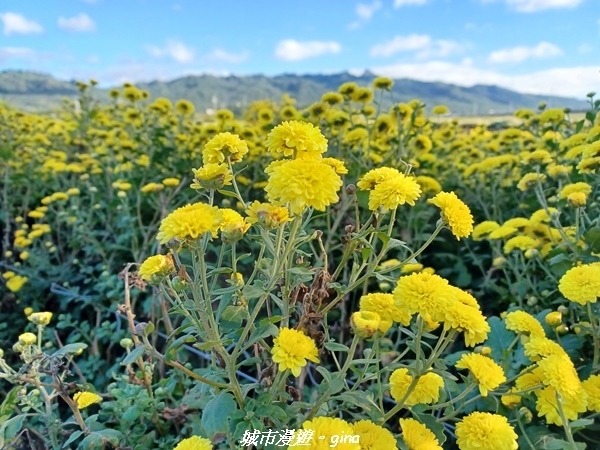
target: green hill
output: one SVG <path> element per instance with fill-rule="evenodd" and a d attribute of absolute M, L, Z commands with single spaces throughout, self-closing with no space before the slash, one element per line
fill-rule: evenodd
<path fill-rule="evenodd" d="M 228 108 L 239 111 L 255 100 L 269 99 L 278 102 L 285 92 L 297 99 L 297 108 L 303 108 L 319 100 L 324 92 L 336 90 L 341 83 L 352 81 L 364 86 L 370 86 L 375 75 L 368 72 L 358 77 L 345 72 L 331 75 L 304 75 L 286 74 L 270 77 L 264 75 L 219 77 L 210 75 L 187 76 L 164 82 L 139 83 L 138 87 L 149 91 L 152 98 L 165 97 L 174 101 L 184 98 L 193 102 L 197 110 L 202 111 L 211 108 Z M 420 99 L 430 107 L 439 104 L 446 104 L 455 115 L 481 115 L 510 113 L 519 108 L 536 108 L 542 100 L 552 107 L 568 107 L 574 110 L 584 110 L 587 104 L 582 100 L 546 95 L 528 95 L 495 86 L 478 85 L 467 87 L 435 82 L 425 82 L 408 79 L 396 80 L 391 94 L 384 97 L 384 108 L 395 102 L 404 102 L 416 98 Z M 0 72 L 0 100 L 24 110 L 37 112 L 49 110 L 58 107 L 64 98 L 74 98 L 78 95 L 75 82 L 58 80 L 49 75 L 34 72 L 9 70 Z M 107 89 L 96 89 L 96 94 L 100 100 L 107 100 Z"/>

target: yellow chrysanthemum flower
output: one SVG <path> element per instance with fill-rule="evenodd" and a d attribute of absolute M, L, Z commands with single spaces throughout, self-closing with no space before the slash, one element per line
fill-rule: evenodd
<path fill-rule="evenodd" d="M 586 195 L 590 195 L 592 191 L 592 187 L 588 183 L 583 182 L 579 182 L 573 183 L 567 185 L 563 187 L 558 196 L 562 199 L 566 199 L 570 194 L 577 193 L 582 193 Z"/>
<path fill-rule="evenodd" d="M 373 80 L 372 85 L 374 89 L 391 90 L 394 84 L 393 80 L 387 77 L 378 77 Z"/>
<path fill-rule="evenodd" d="M 572 268 L 565 273 L 560 279 L 558 288 L 564 297 L 571 301 L 584 305 L 588 303 L 595 303 L 600 295 L 600 265 L 590 264 L 587 264 Z"/>
<path fill-rule="evenodd" d="M 318 350 L 313 340 L 302 332 L 294 329 L 285 328 L 281 328 L 278 335 L 274 340 L 274 345 L 272 351 L 272 360 L 279 365 L 279 370 L 283 371 L 290 368 L 292 373 L 296 377 L 300 375 L 302 368 L 307 365 L 307 360 L 317 363 L 319 362 L 318 354 Z"/>
<path fill-rule="evenodd" d="M 143 193 L 147 193 L 156 192 L 160 191 L 164 189 L 164 184 L 160 183 L 151 182 L 143 186 L 140 190 Z"/>
<path fill-rule="evenodd" d="M 296 159 L 292 160 L 276 161 L 268 166 L 266 170 L 269 179 L 265 188 L 269 201 L 282 205 L 289 203 L 289 209 L 292 214 L 301 214 L 306 208 L 311 207 L 322 212 L 331 204 L 340 201 L 337 193 L 342 185 L 342 180 L 332 167 L 318 160 L 306 159 Z"/>
<path fill-rule="evenodd" d="M 342 160 L 334 158 L 328 157 L 327 158 L 323 158 L 321 161 L 326 164 L 331 166 L 335 171 L 336 173 L 340 175 L 347 174 L 348 170 L 345 166 L 344 162 Z"/>
<path fill-rule="evenodd" d="M 592 375 L 586 380 L 582 382 L 582 386 L 588 396 L 588 402 L 587 407 L 589 411 L 600 412 L 600 375 Z"/>
<path fill-rule="evenodd" d="M 291 449 L 316 450 L 329 450 L 333 448 L 340 450 L 361 450 L 360 437 L 356 443 L 354 428 L 349 423 L 342 419 L 325 417 L 317 417 L 303 423 L 301 430 L 296 430 L 292 443 L 288 448 Z M 310 442 L 306 443 L 300 439 L 300 432 L 312 430 Z"/>
<path fill-rule="evenodd" d="M 194 203 L 177 209 L 162 220 L 157 237 L 161 244 L 165 244 L 170 240 L 174 238 L 181 240 L 194 240 L 209 232 L 215 237 L 218 229 L 222 221 L 222 217 L 217 207 L 210 206 L 203 203 Z"/>
<path fill-rule="evenodd" d="M 453 299 L 448 301 L 443 317 L 444 327 L 446 330 L 451 328 L 464 333 L 465 345 L 468 347 L 472 347 L 485 341 L 491 329 L 485 317 L 479 309 L 460 301 L 458 296 Z M 459 289 L 449 285 L 450 290 L 459 290 Z M 467 300 L 468 297 L 460 295 L 460 299 Z"/>
<path fill-rule="evenodd" d="M 439 398 L 439 390 L 444 387 L 444 382 L 441 376 L 432 372 L 428 372 L 420 377 L 410 393 L 404 401 L 404 405 L 410 406 L 422 403 L 429 404 L 437 402 Z M 391 375 L 389 380 L 390 384 L 390 393 L 396 402 L 400 402 L 405 396 L 413 380 L 413 376 L 408 373 L 408 369 L 404 368 L 400 368 L 395 370 Z"/>
<path fill-rule="evenodd" d="M 518 448 L 517 439 L 518 437 L 513 428 L 505 417 L 500 415 L 483 412 L 472 412 L 456 425 L 456 429 L 457 443 L 460 450 L 480 450 L 484 449 L 505 450 L 515 450 Z"/>
<path fill-rule="evenodd" d="M 402 438 L 409 450 L 443 450 L 439 443 L 439 442 L 434 433 L 425 426 L 416 420 L 411 418 L 399 419 L 400 426 L 402 431 Z"/>
<path fill-rule="evenodd" d="M 156 255 L 148 257 L 143 263 L 138 271 L 139 276 L 144 280 L 150 282 L 159 281 L 165 277 L 175 272 L 175 269 L 172 257 L 169 255 Z"/>
<path fill-rule="evenodd" d="M 431 192 L 435 194 L 439 193 L 442 189 L 440 183 L 434 178 L 427 176 L 421 175 L 416 177 L 416 181 L 419 185 L 421 189 L 424 193 L 427 192 Z"/>
<path fill-rule="evenodd" d="M 535 392 L 537 397 L 536 405 L 536 409 L 539 415 L 545 418 L 548 423 L 562 426 L 563 422 L 558 409 L 557 396 L 557 392 L 554 387 L 550 386 Z M 587 408 L 588 398 L 587 393 L 582 390 L 582 395 L 572 398 L 560 398 L 561 404 L 565 417 L 570 421 L 577 420 L 579 414 L 585 412 Z"/>
<path fill-rule="evenodd" d="M 178 443 L 178 445 L 172 450 L 213 450 L 213 446 L 211 441 L 209 439 L 203 438 L 199 436 L 192 436 L 192 437 L 184 439 Z"/>
<path fill-rule="evenodd" d="M 271 130 L 267 136 L 266 145 L 268 150 L 273 153 L 282 153 L 285 157 L 294 156 L 297 158 L 314 158 L 319 159 L 322 153 L 326 152 L 327 148 L 327 140 L 322 134 L 319 128 L 308 122 L 292 121 L 285 121 Z"/>
<path fill-rule="evenodd" d="M 407 203 L 413 207 L 415 202 L 419 197 L 421 193 L 421 189 L 414 177 L 408 177 L 398 172 L 397 174 L 381 182 L 376 184 L 369 194 L 369 210 L 376 210 L 380 207 L 386 210 L 391 210 L 395 209 L 400 205 Z"/>
<path fill-rule="evenodd" d="M 472 235 L 472 240 L 479 241 L 483 239 L 491 233 L 496 230 L 500 228 L 500 226 L 497 222 L 493 221 L 484 221 L 475 226 Z"/>
<path fill-rule="evenodd" d="M 539 321 L 525 311 L 518 310 L 508 313 L 505 319 L 505 322 L 507 330 L 515 331 L 516 333 L 523 334 L 527 336 L 532 336 L 545 337 L 544 329 Z"/>
<path fill-rule="evenodd" d="M 175 106 L 175 110 L 183 115 L 184 115 L 188 116 L 193 114 L 195 109 L 193 104 L 190 101 L 181 99 L 177 101 Z"/>
<path fill-rule="evenodd" d="M 179 185 L 180 181 L 180 179 L 179 178 L 169 177 L 171 178 L 166 178 L 162 180 L 162 184 L 165 186 L 170 187 L 175 187 Z"/>
<path fill-rule="evenodd" d="M 352 424 L 353 430 L 353 434 L 360 437 L 360 449 L 379 450 L 392 450 L 397 449 L 397 445 L 396 440 L 392 433 L 386 429 L 368 420 L 362 420 Z"/>
<path fill-rule="evenodd" d="M 226 243 L 230 244 L 239 241 L 250 227 L 251 225 L 237 212 L 231 209 L 219 209 L 223 219 L 219 227 L 221 231 L 221 239 Z"/>
<path fill-rule="evenodd" d="M 363 295 L 360 299 L 360 310 L 373 312 L 378 314 L 380 318 L 379 329 L 382 333 L 386 333 L 392 325 L 394 321 L 398 322 L 406 326 L 410 323 L 411 315 L 404 310 L 401 310 L 396 307 L 394 297 L 392 294 L 380 293 L 370 293 L 372 294 Z"/>
<path fill-rule="evenodd" d="M 22 287 L 28 280 L 28 277 L 17 275 L 12 277 L 6 282 L 7 289 L 8 288 L 12 293 L 19 291 Z"/>
<path fill-rule="evenodd" d="M 463 354 L 459 361 L 456 363 L 455 367 L 461 369 L 468 369 L 477 381 L 481 395 L 485 398 L 488 394 L 488 391 L 492 391 L 506 381 L 506 378 L 502 367 L 490 358 L 476 353 L 472 353 L 468 354 Z"/>
<path fill-rule="evenodd" d="M 505 243 L 504 248 L 504 253 L 509 254 L 516 249 L 520 250 L 524 252 L 533 249 L 537 249 L 541 244 L 539 240 L 532 238 L 528 236 L 515 236 L 510 239 Z"/>
<path fill-rule="evenodd" d="M 289 212 L 287 208 L 282 206 L 277 206 L 267 203 L 262 203 L 258 201 L 254 201 L 245 211 L 248 216 L 246 220 L 248 223 L 253 224 L 259 223 L 267 229 L 274 229 L 284 223 L 292 220 L 289 216 Z"/>
<path fill-rule="evenodd" d="M 546 174 L 530 173 L 526 173 L 517 184 L 517 188 L 522 191 L 526 191 L 532 188 L 537 185 L 538 181 L 543 182 L 546 178 Z"/>
<path fill-rule="evenodd" d="M 27 333 L 20 334 L 18 339 L 20 344 L 24 346 L 30 346 L 36 343 L 37 339 L 36 335 L 30 332 L 25 332 Z"/>
<path fill-rule="evenodd" d="M 377 332 L 380 327 L 381 320 L 379 314 L 369 311 L 357 311 L 352 314 L 350 318 L 350 324 L 352 329 L 356 335 L 364 339 L 369 339 Z"/>
<path fill-rule="evenodd" d="M 53 315 L 52 312 L 39 312 L 35 313 L 32 313 L 27 317 L 29 321 L 37 325 L 41 325 L 45 326 L 49 324 Z"/>
<path fill-rule="evenodd" d="M 97 394 L 90 392 L 84 391 L 76 393 L 73 397 L 73 400 L 76 402 L 79 409 L 83 409 L 91 405 L 102 401 L 102 397 Z"/>
<path fill-rule="evenodd" d="M 225 162 L 229 160 L 233 163 L 241 161 L 244 155 L 248 154 L 248 146 L 246 142 L 240 138 L 237 134 L 233 134 L 229 132 L 224 132 L 218 134 L 205 144 L 202 154 L 204 164 L 216 164 Z"/>
<path fill-rule="evenodd" d="M 209 189 L 220 189 L 225 186 L 232 184 L 233 176 L 230 171 L 228 165 L 224 163 L 209 163 L 198 169 L 192 169 L 195 176 L 194 181 L 190 187 L 193 189 L 200 189 L 204 188 Z"/>
<path fill-rule="evenodd" d="M 441 209 L 441 217 L 443 222 L 449 226 L 451 231 L 459 241 L 461 237 L 468 237 L 473 230 L 473 219 L 469 207 L 457 197 L 454 192 L 441 192 L 427 202 L 433 204 Z"/>
<path fill-rule="evenodd" d="M 439 322 L 443 320 L 450 300 L 454 298 L 454 294 L 449 287 L 448 281 L 437 275 L 424 272 L 420 272 L 400 277 L 396 287 L 392 293 L 394 297 L 396 307 L 400 310 L 411 316 L 416 313 L 420 315 L 427 321 Z"/>
<path fill-rule="evenodd" d="M 544 383 L 545 385 L 553 387 L 563 398 L 572 399 L 582 396 L 584 394 L 582 386 L 575 367 L 568 355 L 564 353 L 552 354 L 544 358 L 538 362 L 538 367 L 542 370 Z"/>

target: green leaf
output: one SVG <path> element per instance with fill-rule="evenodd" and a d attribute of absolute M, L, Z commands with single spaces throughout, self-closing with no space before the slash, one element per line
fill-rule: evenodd
<path fill-rule="evenodd" d="M 0 407 L 0 426 L 2 426 L 12 415 L 15 411 L 15 408 L 18 403 L 18 393 L 21 388 L 20 386 L 16 386 L 7 394 L 5 398 Z"/>
<path fill-rule="evenodd" d="M 333 342 L 329 342 L 325 343 L 324 347 L 329 350 L 332 351 L 339 351 L 348 352 L 350 348 L 345 345 L 339 343 Z"/>
<path fill-rule="evenodd" d="M 571 445 L 567 441 L 559 439 L 554 439 L 547 442 L 544 447 L 547 450 L 570 450 L 572 449 Z"/>
<path fill-rule="evenodd" d="M 145 350 L 146 350 L 144 345 L 140 345 L 134 349 L 125 357 L 121 363 L 121 365 L 126 365 L 131 364 L 144 354 Z"/>
<path fill-rule="evenodd" d="M 68 354 L 74 354 L 87 348 L 88 346 L 87 344 L 81 343 L 71 343 L 73 344 L 68 344 L 64 346 L 55 352 L 52 356 L 56 356 Z"/>
<path fill-rule="evenodd" d="M 382 232 L 377 232 L 376 235 L 382 242 L 384 245 L 385 246 L 390 240 L 391 239 L 386 233 Z"/>
<path fill-rule="evenodd" d="M 269 323 L 258 327 L 252 332 L 245 346 L 251 346 L 256 342 L 260 340 L 270 336 L 274 336 L 278 333 L 279 329 L 274 325 Z"/>
<path fill-rule="evenodd" d="M 591 252 L 596 253 L 600 252 L 600 227 L 595 227 L 588 230 L 584 233 L 583 238 L 584 242 L 589 246 Z"/>
<path fill-rule="evenodd" d="M 120 431 L 112 429 L 104 429 L 102 430 L 92 432 L 79 444 L 78 449 L 86 450 L 97 449 L 102 449 L 106 448 L 106 444 L 109 443 L 117 447 L 122 436 L 122 434 Z"/>
<path fill-rule="evenodd" d="M 594 420 L 590 419 L 579 419 L 569 423 L 569 425 L 574 428 L 575 427 L 585 427 L 590 425 L 594 423 Z"/>
<path fill-rule="evenodd" d="M 229 322 L 229 325 L 234 326 L 241 326 L 242 321 L 248 317 L 248 313 L 246 308 L 240 305 L 228 305 L 223 311 L 220 317 L 220 321 L 224 326 L 224 322 Z"/>
<path fill-rule="evenodd" d="M 221 342 L 222 341 L 214 340 L 211 341 L 197 342 L 191 346 L 200 350 L 209 350 L 213 348 Z"/>
<path fill-rule="evenodd" d="M 231 191 L 223 190 L 218 190 L 219 193 L 226 196 L 231 197 L 238 198 L 236 193 Z"/>
<path fill-rule="evenodd" d="M 245 285 L 242 291 L 243 296 L 247 299 L 258 298 L 264 296 L 267 292 L 262 281 L 257 281 L 250 285 Z"/>
<path fill-rule="evenodd" d="M 503 321 L 499 318 L 494 316 L 487 319 L 491 329 L 486 342 L 486 345 L 492 349 L 491 356 L 495 361 L 503 361 L 510 356 L 505 354 L 505 352 L 515 338 L 515 334 L 507 330 Z"/>
<path fill-rule="evenodd" d="M 72 433 L 68 440 L 64 443 L 62 448 L 69 448 L 68 445 L 76 441 L 83 433 L 82 431 L 78 430 Z"/>
<path fill-rule="evenodd" d="M 12 441 L 21 429 L 25 418 L 27 417 L 27 414 L 20 414 L 10 419 L 6 420 L 0 429 L 0 448 L 9 448 L 4 444 L 6 444 Z"/>
<path fill-rule="evenodd" d="M 207 437 L 211 439 L 218 433 L 227 433 L 229 430 L 229 418 L 238 408 L 233 395 L 227 392 L 222 392 L 208 402 L 202 414 L 201 424 L 208 435 Z"/>

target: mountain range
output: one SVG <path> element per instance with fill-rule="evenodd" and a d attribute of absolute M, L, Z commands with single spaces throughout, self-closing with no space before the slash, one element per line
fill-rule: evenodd
<path fill-rule="evenodd" d="M 325 92 L 334 91 L 344 82 L 354 82 L 362 86 L 370 86 L 376 75 L 369 72 L 356 76 L 346 72 L 334 74 L 304 75 L 286 74 L 271 77 L 262 75 L 237 76 L 191 75 L 168 81 L 154 81 L 146 83 L 137 83 L 136 86 L 149 92 L 152 98 L 165 97 L 173 101 L 180 99 L 190 100 L 201 113 L 209 109 L 228 108 L 240 112 L 253 101 L 266 99 L 279 102 L 285 92 L 297 100 L 296 106 L 299 110 L 319 100 Z M 556 96 L 525 94 L 495 86 L 481 85 L 466 87 L 437 82 L 426 82 L 409 79 L 397 79 L 394 84 L 392 91 L 383 96 L 382 107 L 388 107 L 395 102 L 406 102 L 417 97 L 429 107 L 444 103 L 454 115 L 483 115 L 511 113 L 520 108 L 535 109 L 543 101 L 550 107 L 568 107 L 574 110 L 585 110 L 587 105 L 586 101 Z M 46 74 L 29 71 L 7 70 L 0 72 L 0 100 L 19 109 L 34 112 L 48 111 L 60 106 L 64 97 L 72 99 L 78 96 L 76 81 L 63 81 Z M 94 88 L 94 95 L 101 101 L 108 100 L 108 88 Z"/>

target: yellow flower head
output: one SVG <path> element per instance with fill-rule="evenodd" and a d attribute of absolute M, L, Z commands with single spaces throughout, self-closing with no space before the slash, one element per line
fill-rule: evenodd
<path fill-rule="evenodd" d="M 588 396 L 588 403 L 587 407 L 589 411 L 600 412 L 600 375 L 591 375 L 587 380 L 583 381 L 582 385 L 584 389 Z"/>
<path fill-rule="evenodd" d="M 273 229 L 284 223 L 292 220 L 289 216 L 289 210 L 285 207 L 279 206 L 275 206 L 269 203 L 262 203 L 258 201 L 254 201 L 246 210 L 247 218 L 247 222 L 251 224 L 258 223 L 268 229 Z"/>
<path fill-rule="evenodd" d="M 203 203 L 194 203 L 177 209 L 162 220 L 157 237 L 161 244 L 165 244 L 170 240 L 174 238 L 181 240 L 194 240 L 209 232 L 215 237 L 218 229 L 222 221 L 222 217 L 217 207 L 210 206 Z"/>
<path fill-rule="evenodd" d="M 539 248 L 541 242 L 528 236 L 515 236 L 508 240 L 504 246 L 504 253 L 509 254 L 516 249 L 523 251 Z"/>
<path fill-rule="evenodd" d="M 21 275 L 16 275 L 10 278 L 9 278 L 7 282 L 6 283 L 7 288 L 12 292 L 16 292 L 20 290 L 24 284 L 28 281 L 28 277 L 20 276 Z"/>
<path fill-rule="evenodd" d="M 319 363 L 318 350 L 313 340 L 302 332 L 294 329 L 285 328 L 281 328 L 278 335 L 274 340 L 274 345 L 272 351 L 272 360 L 279 365 L 279 370 L 283 371 L 290 368 L 292 373 L 296 377 L 300 375 L 302 367 L 306 366 L 308 360 Z"/>
<path fill-rule="evenodd" d="M 165 186 L 170 187 L 175 187 L 179 185 L 180 181 L 180 179 L 171 177 L 172 178 L 166 178 L 162 180 L 162 184 Z"/>
<path fill-rule="evenodd" d="M 91 405 L 102 401 L 102 397 L 97 394 L 90 392 L 84 391 L 76 393 L 73 397 L 73 400 L 76 402 L 79 409 L 83 409 Z"/>
<path fill-rule="evenodd" d="M 143 193 L 157 192 L 162 190 L 163 188 L 164 190 L 164 184 L 160 183 L 151 182 L 143 186 L 140 190 Z"/>
<path fill-rule="evenodd" d="M 448 107 L 445 105 L 437 105 L 433 107 L 432 112 L 434 114 L 438 115 L 442 115 L 448 113 Z"/>
<path fill-rule="evenodd" d="M 329 165 L 334 169 L 336 173 L 340 175 L 347 174 L 348 170 L 345 166 L 344 162 L 342 160 L 334 158 L 328 157 L 322 159 L 322 162 Z"/>
<path fill-rule="evenodd" d="M 477 381 L 481 395 L 485 397 L 488 395 L 488 391 L 492 391 L 506 381 L 506 378 L 502 367 L 500 366 L 490 358 L 476 353 L 472 353 L 468 354 L 463 354 L 461 358 L 456 364 L 456 368 L 469 370 Z"/>
<path fill-rule="evenodd" d="M 400 205 L 407 203 L 413 207 L 415 202 L 419 197 L 421 193 L 421 189 L 414 177 L 408 177 L 403 174 L 399 173 L 376 185 L 369 195 L 369 210 L 376 210 L 380 207 L 386 210 L 391 210 L 395 209 Z"/>
<path fill-rule="evenodd" d="M 320 158 L 321 154 L 327 150 L 327 141 L 319 129 L 312 124 L 307 122 L 291 121 L 285 121 L 271 130 L 267 137 L 266 144 L 268 150 L 273 153 L 281 153 L 285 156 L 294 156 L 298 158 Z"/>
<path fill-rule="evenodd" d="M 205 144 L 202 154 L 204 164 L 217 163 L 221 163 L 225 162 L 229 159 L 233 163 L 241 161 L 244 155 L 248 153 L 248 146 L 246 142 L 241 139 L 238 135 L 227 132 L 223 132 L 218 134 Z"/>
<path fill-rule="evenodd" d="M 563 187 L 558 196 L 562 199 L 568 198 L 570 194 L 577 193 L 582 193 L 586 195 L 590 195 L 592 191 L 592 187 L 588 183 L 583 182 L 579 182 L 573 183 L 567 185 Z"/>
<path fill-rule="evenodd" d="M 360 337 L 366 339 L 370 338 L 379 330 L 381 320 L 379 315 L 375 312 L 365 311 L 360 311 L 352 313 L 350 320 L 350 324 L 355 334 Z"/>
<path fill-rule="evenodd" d="M 524 343 L 525 354 L 533 363 L 551 355 L 564 355 L 565 353 L 564 349 L 557 343 L 543 336 L 536 335 L 532 335 L 528 341 L 529 342 Z"/>
<path fill-rule="evenodd" d="M 546 178 L 546 174 L 530 173 L 526 173 L 517 184 L 517 188 L 522 191 L 526 191 L 532 188 L 537 185 L 538 181 L 543 182 Z"/>
<path fill-rule="evenodd" d="M 211 441 L 209 439 L 203 438 L 199 436 L 192 436 L 192 437 L 181 440 L 179 443 L 173 450 L 213 450 L 213 446 Z"/>
<path fill-rule="evenodd" d="M 558 288 L 565 298 L 571 301 L 584 305 L 588 303 L 595 303 L 600 295 L 600 265 L 594 264 L 587 264 L 572 268 L 565 273 L 560 279 Z"/>
<path fill-rule="evenodd" d="M 325 417 L 317 417 L 303 423 L 301 430 L 296 430 L 292 443 L 288 448 L 301 450 L 329 450 L 333 448 L 340 450 L 361 450 L 361 446 L 362 440 L 359 438 L 357 442 L 349 438 L 355 435 L 352 425 L 342 419 Z M 300 439 L 300 433 L 306 430 L 310 430 L 312 438 L 308 444 Z"/>
<path fill-rule="evenodd" d="M 455 294 L 454 299 L 448 301 L 445 309 L 443 312 L 444 329 L 449 329 L 451 328 L 464 333 L 465 346 L 472 347 L 485 341 L 491 329 L 485 317 L 478 308 L 464 302 L 466 300 L 471 300 L 468 296 L 469 294 L 453 286 L 448 286 L 449 291 L 462 292 L 465 294 Z"/>
<path fill-rule="evenodd" d="M 517 435 L 505 416 L 483 412 L 474 412 L 463 418 L 463 420 L 457 424 L 456 429 L 457 443 L 460 450 L 480 450 L 484 449 L 505 450 L 515 450 L 518 448 L 517 439 Z"/>
<path fill-rule="evenodd" d="M 240 240 L 251 225 L 237 212 L 231 209 L 222 209 L 220 210 L 223 220 L 218 228 L 221 230 L 221 239 L 226 243 L 230 244 Z"/>
<path fill-rule="evenodd" d="M 585 394 L 576 370 L 572 362 L 567 354 L 563 352 L 549 355 L 538 362 L 538 366 L 542 371 L 544 384 L 552 387 L 560 394 L 562 398 L 569 399 L 574 399 Z"/>
<path fill-rule="evenodd" d="M 224 163 L 209 163 L 198 169 L 192 169 L 195 176 L 193 184 L 190 187 L 194 189 L 220 189 L 225 186 L 232 184 L 233 176 L 230 171 L 228 165 Z"/>
<path fill-rule="evenodd" d="M 422 403 L 431 404 L 438 401 L 440 389 L 444 387 L 444 382 L 441 376 L 432 372 L 429 372 L 419 377 L 417 382 L 412 391 L 404 401 L 405 405 L 410 406 Z M 408 369 L 404 368 L 394 370 L 389 380 L 391 385 L 390 392 L 396 402 L 400 402 L 405 396 L 413 380 L 413 376 L 408 373 Z"/>
<path fill-rule="evenodd" d="M 49 324 L 51 320 L 53 314 L 50 312 L 39 312 L 35 313 L 31 313 L 28 317 L 28 320 L 35 324 L 44 326 Z"/>
<path fill-rule="evenodd" d="M 357 184 L 357 187 L 362 190 L 372 190 L 379 184 L 390 178 L 392 178 L 400 173 L 397 169 L 388 167 L 382 167 L 375 169 L 371 170 L 361 177 Z"/>
<path fill-rule="evenodd" d="M 544 417 L 547 423 L 562 426 L 563 422 L 558 410 L 557 396 L 557 392 L 554 387 L 550 386 L 536 391 L 537 400 L 536 407 L 539 416 Z M 586 412 L 588 401 L 588 396 L 586 392 L 582 390 L 582 394 L 573 398 L 569 397 L 565 398 L 561 398 L 561 404 L 565 417 L 570 421 L 577 420 L 579 414 Z"/>
<path fill-rule="evenodd" d="M 400 310 L 411 316 L 416 313 L 420 314 L 426 321 L 431 321 L 438 322 L 443 320 L 450 301 L 454 296 L 447 281 L 438 275 L 424 272 L 420 272 L 400 277 L 393 292 L 396 307 Z"/>
<path fill-rule="evenodd" d="M 374 79 L 372 84 L 374 89 L 391 90 L 395 82 L 391 79 L 386 77 L 378 77 Z"/>
<path fill-rule="evenodd" d="M 400 426 L 402 431 L 402 438 L 408 449 L 409 450 L 444 450 L 439 444 L 439 442 L 434 433 L 421 423 L 414 419 L 411 418 L 399 419 Z"/>
<path fill-rule="evenodd" d="M 359 435 L 360 449 L 381 450 L 391 450 L 397 448 L 396 440 L 392 433 L 386 429 L 368 420 L 362 420 L 352 424 L 353 430 L 353 435 Z"/>
<path fill-rule="evenodd" d="M 404 310 L 401 310 L 396 307 L 393 295 L 384 293 L 370 293 L 372 294 L 363 295 L 360 299 L 360 311 L 366 311 L 373 312 L 378 314 L 380 318 L 379 329 L 382 333 L 386 333 L 392 325 L 394 321 L 399 322 L 406 326 L 410 323 L 411 315 Z"/>
<path fill-rule="evenodd" d="M 493 221 L 484 221 L 475 226 L 472 235 L 473 240 L 478 241 L 482 240 L 494 231 L 500 228 L 500 226 L 497 222 Z"/>
<path fill-rule="evenodd" d="M 442 221 L 448 225 L 451 231 L 459 241 L 461 237 L 468 237 L 473 230 L 473 218 L 467 205 L 459 199 L 454 192 L 440 192 L 433 198 L 428 200 L 428 203 L 432 203 L 440 208 Z"/>
<path fill-rule="evenodd" d="M 308 207 L 312 207 L 317 210 L 324 211 L 330 204 L 339 202 L 337 192 L 342 185 L 342 180 L 331 166 L 318 160 L 297 159 L 293 160 L 276 161 L 267 167 L 266 172 L 270 176 L 265 189 L 269 201 L 281 205 L 289 203 L 291 214 L 300 214 Z"/>
<path fill-rule="evenodd" d="M 186 100 L 180 100 L 176 102 L 175 109 L 176 111 L 185 116 L 191 115 L 193 114 L 195 109 L 193 104 L 190 101 Z"/>
<path fill-rule="evenodd" d="M 533 337 L 545 337 L 545 332 L 540 322 L 535 318 L 526 312 L 524 311 L 519 310 L 508 313 L 505 319 L 506 328 L 517 333 Z"/>
<path fill-rule="evenodd" d="M 21 334 L 18 339 L 20 344 L 24 346 L 30 346 L 36 343 L 37 339 L 36 335 L 30 332 L 26 332 L 26 333 Z"/>
<path fill-rule="evenodd" d="M 157 282 L 161 280 L 165 277 L 175 272 L 175 269 L 172 257 L 169 255 L 155 255 L 147 258 L 142 264 L 138 272 L 142 279 L 149 282 Z"/>

